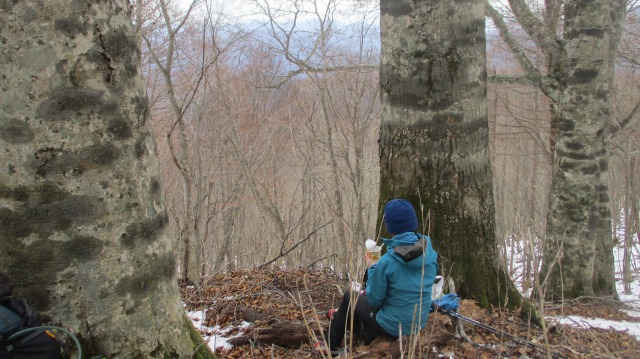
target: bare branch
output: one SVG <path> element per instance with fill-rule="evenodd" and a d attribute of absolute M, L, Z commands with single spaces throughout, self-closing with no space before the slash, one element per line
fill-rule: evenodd
<path fill-rule="evenodd" d="M 301 244 L 308 240 L 309 239 L 321 229 L 330 224 L 334 221 L 333 220 L 324 224 L 310 232 L 307 236 L 299 241 L 293 245 L 287 250 L 286 251 L 282 251 L 274 258 L 263 264 L 259 266 L 259 268 L 263 268 L 273 263 L 279 259 L 285 256 L 295 249 Z"/>
<path fill-rule="evenodd" d="M 538 84 L 545 94 L 551 98 L 557 98 L 556 89 L 559 87 L 556 79 L 543 74 L 537 69 L 522 50 L 517 41 L 512 35 L 504 21 L 503 16 L 496 10 L 491 5 L 487 0 L 486 5 L 489 15 L 500 32 L 502 38 L 526 73 L 525 77 L 532 83 Z M 555 35 L 550 35 L 546 38 L 553 40 L 557 46 L 546 46 L 541 48 L 549 59 L 551 67 L 556 68 L 560 65 L 560 54 L 561 50 L 558 42 L 555 41 Z M 539 22 L 532 13 L 530 16 L 534 19 Z M 522 0 L 514 0 L 519 2 Z"/>
<path fill-rule="evenodd" d="M 190 14 L 200 2 L 202 0 L 193 0 L 190 4 L 186 12 L 186 13 L 177 26 L 172 30 L 171 30 L 174 34 L 179 32 L 182 27 L 183 27 L 190 15 Z M 172 29 L 169 27 L 167 27 L 167 29 Z"/>
<path fill-rule="evenodd" d="M 320 68 L 316 68 L 310 66 L 304 62 L 300 62 L 303 67 L 288 72 L 287 74 L 283 76 L 281 81 L 275 84 L 264 86 L 264 88 L 273 88 L 277 89 L 279 88 L 295 77 L 301 74 L 322 74 L 334 72 L 347 71 L 357 71 L 368 72 L 378 70 L 380 66 L 374 65 L 359 65 L 343 66 L 339 66 Z"/>
<path fill-rule="evenodd" d="M 486 7 L 489 15 L 498 29 L 502 38 L 526 73 L 525 78 L 531 83 L 540 83 L 540 79 L 541 75 L 537 68 L 533 65 L 509 30 L 501 14 L 492 6 L 488 0 L 486 2 Z"/>
<path fill-rule="evenodd" d="M 634 57 L 624 54 L 619 53 L 618 56 L 620 58 L 632 65 L 635 66 L 640 67 L 640 61 L 639 61 Z"/>
<path fill-rule="evenodd" d="M 610 127 L 610 132 L 613 134 L 619 132 L 625 128 L 640 112 L 640 100 L 639 100 L 634 107 L 626 117 L 621 121 L 616 123 L 611 126 Z"/>
<path fill-rule="evenodd" d="M 540 49 L 551 59 L 556 58 L 552 56 L 561 53 L 560 41 L 554 32 L 555 28 L 549 28 L 532 13 L 525 0 L 508 0 L 510 6 L 519 23 Z"/>
<path fill-rule="evenodd" d="M 546 26 L 550 29 L 555 29 L 557 28 L 560 17 L 563 0 L 545 0 L 545 9 L 544 18 Z"/>

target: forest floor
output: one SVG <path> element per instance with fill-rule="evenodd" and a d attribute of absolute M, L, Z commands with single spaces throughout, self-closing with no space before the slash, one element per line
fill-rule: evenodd
<path fill-rule="evenodd" d="M 349 287 L 349 282 L 330 272 L 318 271 L 276 271 L 255 269 L 220 275 L 199 288 L 181 286 L 182 299 L 196 326 L 220 358 L 322 358 L 311 346 L 311 332 L 318 333 L 320 328 L 326 331 L 329 323 L 324 314 L 328 308 L 337 308 L 341 296 L 340 291 Z M 526 323 L 516 313 L 494 308 L 488 311 L 479 307 L 472 301 L 462 299 L 459 314 L 502 332 L 534 344 L 535 347 L 520 344 L 470 324 L 464 323 L 464 330 L 472 341 L 467 342 L 454 338 L 455 324 L 447 315 L 436 313 L 431 314 L 426 328 L 416 342 L 417 354 L 409 355 L 401 352 L 399 342 L 374 341 L 369 347 L 359 344 L 356 338 L 348 354 L 349 358 L 534 358 L 640 358 L 640 341 L 629 332 L 576 325 L 576 316 L 625 323 L 640 327 L 640 318 L 629 315 L 635 309 L 620 301 L 604 300 L 577 301 L 548 305 L 545 309 L 549 331 L 546 342 L 541 328 Z M 542 348 L 549 348 L 548 355 Z"/>

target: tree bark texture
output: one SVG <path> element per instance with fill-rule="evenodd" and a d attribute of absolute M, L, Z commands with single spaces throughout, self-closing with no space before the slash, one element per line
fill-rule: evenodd
<path fill-rule="evenodd" d="M 520 304 L 521 297 L 498 263 L 491 170 L 489 160 L 486 94 L 484 1 L 433 1 L 381 0 L 382 60 L 380 74 L 381 79 L 382 121 L 380 140 L 381 182 L 380 201 L 384 203 L 394 197 L 405 197 L 421 210 L 421 230 L 430 235 L 441 259 L 441 271 L 459 283 L 459 292 L 462 296 L 474 298 L 482 305 L 505 303 L 509 298 L 509 305 Z"/>
<path fill-rule="evenodd" d="M 76 333 L 88 352 L 100 352 L 111 358 L 203 357 L 204 352 L 193 353 L 200 338 L 184 314 L 175 277 L 175 264 L 171 243 L 164 234 L 167 216 L 159 179 L 153 139 L 151 135 L 146 94 L 138 71 L 139 57 L 129 18 L 128 2 L 123 0 L 97 1 L 46 0 L 41 1 L 0 2 L 0 72 L 3 78 L 0 93 L 0 143 L 2 162 L 0 173 L 0 262 L 17 284 L 16 293 L 59 324 Z"/>
<path fill-rule="evenodd" d="M 564 8 L 565 29 L 563 45 L 564 55 L 562 59 L 563 77 L 557 79 L 562 88 L 552 126 L 555 135 L 552 184 L 543 270 L 543 275 L 551 271 L 547 284 L 547 296 L 556 299 L 598 295 L 615 296 L 612 231 L 607 176 L 609 158 L 610 134 L 607 128 L 611 122 L 610 91 L 612 87 L 615 52 L 619 38 L 618 30 L 624 18 L 624 1 L 601 0 L 597 1 L 574 0 L 566 2 Z"/>

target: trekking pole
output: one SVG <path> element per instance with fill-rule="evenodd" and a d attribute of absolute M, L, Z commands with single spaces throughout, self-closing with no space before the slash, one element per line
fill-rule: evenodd
<path fill-rule="evenodd" d="M 466 317 L 456 312 L 451 311 L 440 308 L 438 308 L 439 311 L 453 318 L 456 318 L 467 322 L 473 325 L 481 328 L 489 332 L 508 339 L 516 343 L 531 347 L 536 349 L 544 353 L 548 353 L 547 348 L 532 342 L 515 336 L 480 322 L 468 317 Z M 568 359 L 568 357 L 556 352 L 551 356 L 555 359 Z"/>

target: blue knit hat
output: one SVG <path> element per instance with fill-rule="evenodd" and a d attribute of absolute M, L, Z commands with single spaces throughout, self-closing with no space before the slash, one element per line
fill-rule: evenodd
<path fill-rule="evenodd" d="M 410 202 L 404 199 L 394 199 L 386 203 L 384 210 L 385 225 L 388 232 L 392 234 L 398 234 L 406 232 L 411 232 L 416 230 L 418 226 L 418 220 L 414 209 Z"/>

